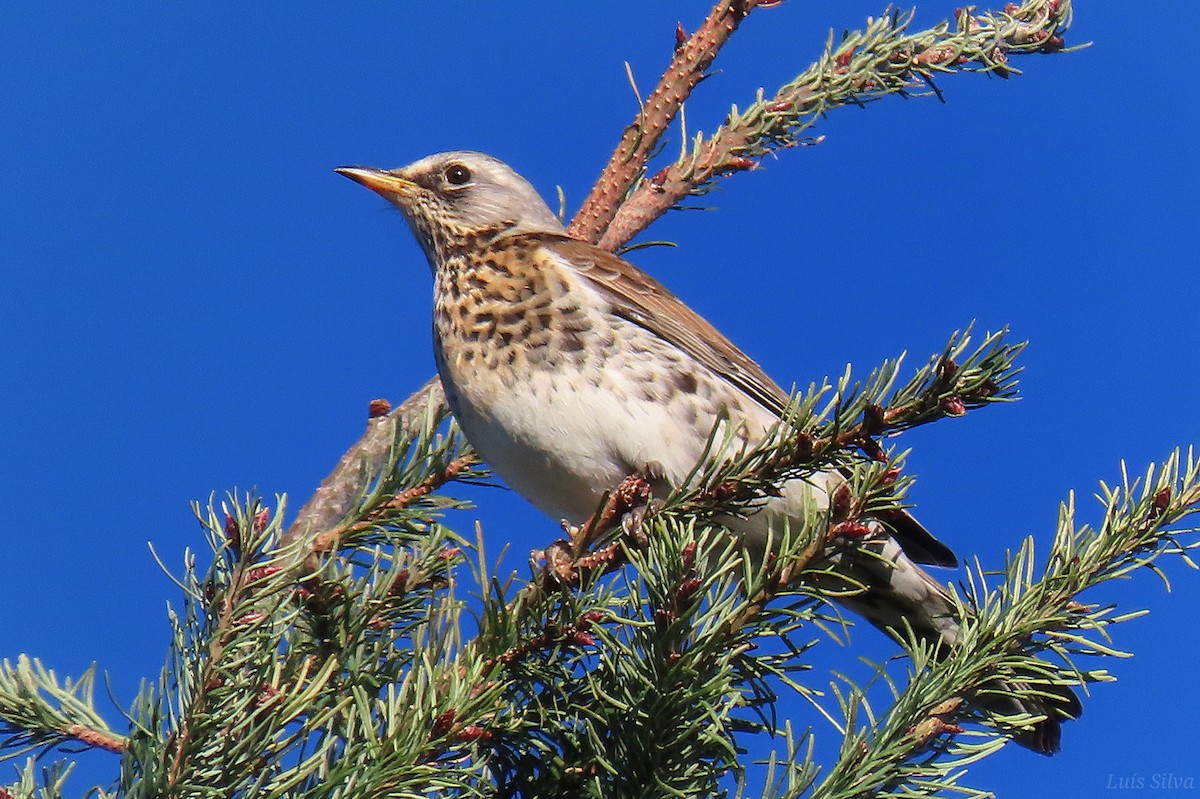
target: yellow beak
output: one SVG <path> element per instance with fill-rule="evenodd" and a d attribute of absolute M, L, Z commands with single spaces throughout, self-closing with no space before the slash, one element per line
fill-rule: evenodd
<path fill-rule="evenodd" d="M 390 199 L 390 196 L 409 193 L 415 186 L 413 182 L 398 176 L 391 172 L 372 167 L 347 166 L 336 168 L 334 171 Z"/>

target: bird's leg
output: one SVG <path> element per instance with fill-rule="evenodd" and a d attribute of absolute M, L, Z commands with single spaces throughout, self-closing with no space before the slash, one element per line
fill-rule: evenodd
<path fill-rule="evenodd" d="M 651 462 L 624 478 L 615 490 L 608 493 L 600 508 L 582 526 L 568 530 L 571 540 L 572 551 L 577 558 L 582 556 L 601 534 L 630 512 L 640 508 L 643 516 L 646 504 L 652 496 L 655 484 L 663 481 L 663 470 L 660 464 Z M 639 515 L 634 526 L 640 527 L 641 515 Z M 627 532 L 631 529 L 622 522 Z"/>
<path fill-rule="evenodd" d="M 607 530 L 619 522 L 626 537 L 637 545 L 644 545 L 645 539 L 641 527 L 656 485 L 664 482 L 663 469 L 658 463 L 651 462 L 623 479 L 613 491 L 606 493 L 600 507 L 584 524 L 576 526 L 563 519 L 560 523 L 566 536 L 537 554 L 544 563 L 543 568 L 560 585 L 572 585 L 577 583 L 580 571 L 587 571 L 599 568 L 609 572 L 622 564 L 621 542 L 614 542 L 594 551 L 588 551 L 593 543 Z"/>

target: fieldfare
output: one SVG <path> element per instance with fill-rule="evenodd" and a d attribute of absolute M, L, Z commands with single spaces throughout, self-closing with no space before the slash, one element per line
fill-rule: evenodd
<path fill-rule="evenodd" d="M 449 406 L 472 445 L 497 474 L 539 509 L 556 519 L 585 520 L 595 511 L 604 493 L 652 463 L 665 488 L 682 485 L 706 452 L 715 424 L 724 416 L 736 437 L 751 445 L 778 421 L 790 398 L 752 359 L 649 275 L 614 254 L 568 236 L 562 224 L 530 184 L 502 161 L 474 151 L 435 154 L 396 170 L 344 166 L 336 171 L 382 195 L 402 212 L 425 253 L 434 276 L 434 353 Z M 841 602 L 887 632 L 908 628 L 929 641 L 953 644 L 960 630 L 946 588 L 918 565 L 956 566 L 954 554 L 906 513 L 871 525 L 873 533 L 834 558 L 839 570 L 866 590 Z M 829 504 L 828 496 L 845 479 L 831 471 L 788 481 L 759 514 L 729 523 L 751 544 L 764 545 L 771 524 Z M 999 712 L 1045 714 L 1046 719 L 1016 736 L 1021 744 L 1045 754 L 1058 750 L 1061 718 L 1080 714 L 1078 698 L 1066 687 L 1042 688 L 1049 701 L 990 702 Z"/>

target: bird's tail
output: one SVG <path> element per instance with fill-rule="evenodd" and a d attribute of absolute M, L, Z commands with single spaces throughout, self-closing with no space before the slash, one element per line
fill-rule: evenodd
<path fill-rule="evenodd" d="M 904 631 L 909 630 L 926 643 L 954 646 L 958 640 L 960 628 L 955 604 L 944 585 L 923 569 L 907 555 L 899 543 L 881 529 L 878 536 L 855 540 L 831 554 L 835 574 L 846 581 L 846 594 L 837 601 L 902 643 Z M 1020 745 L 1043 754 L 1052 754 L 1060 749 L 1062 720 L 1079 718 L 1083 710 L 1078 697 L 1069 687 L 1038 685 L 1035 692 L 1017 680 L 996 682 L 983 688 L 975 700 L 984 708 L 999 715 L 1010 716 L 1025 714 L 1045 717 L 1042 721 L 1014 732 L 1013 737 Z"/>

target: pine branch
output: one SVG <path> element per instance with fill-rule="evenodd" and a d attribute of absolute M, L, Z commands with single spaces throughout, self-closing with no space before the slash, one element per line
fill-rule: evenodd
<path fill-rule="evenodd" d="M 569 236 L 594 243 L 601 241 L 628 192 L 643 173 L 662 136 L 696 86 L 707 76 L 707 71 L 721 48 L 755 7 L 773 5 L 755 0 L 723 0 L 715 5 L 699 28 L 689 37 L 680 24 L 677 28 L 675 50 L 670 64 L 654 89 L 643 103 L 639 97 L 640 110 L 625 132 L 603 172 L 568 228 Z"/>
<path fill-rule="evenodd" d="M 0 799 L 63 799 L 65 782 L 74 768 L 74 763 L 62 760 L 38 768 L 38 757 L 30 757 L 20 771 L 18 782 L 0 788 Z M 107 795 L 98 787 L 88 792 L 89 797 L 93 792 L 101 799 L 106 799 Z"/>
<path fill-rule="evenodd" d="M 914 14 L 890 13 L 869 22 L 864 31 L 846 32 L 837 44 L 830 35 L 823 57 L 768 99 L 761 94 L 742 112 L 735 106 L 723 124 L 709 137 L 697 136 L 677 161 L 636 186 L 625 200 L 597 244 L 611 251 L 623 245 L 688 196 L 707 192 L 715 179 L 755 168 L 762 156 L 806 142 L 802 135 L 830 110 L 847 105 L 862 105 L 890 94 L 941 96 L 933 78 L 959 71 L 984 71 L 1004 77 L 1020 73 L 1008 64 L 1012 56 L 1063 51 L 1063 35 L 1070 22 L 1071 0 L 1029 0 L 1021 5 L 1009 4 L 1004 10 L 979 14 L 960 9 L 953 26 L 948 22 L 911 34 L 907 30 Z"/>
<path fill-rule="evenodd" d="M 1081 659 L 1125 656 L 1108 643 L 1111 627 L 1142 614 L 1136 611 L 1113 616 L 1111 607 L 1079 604 L 1076 598 L 1084 592 L 1143 568 L 1156 571 L 1155 562 L 1162 555 L 1177 554 L 1195 569 L 1186 551 L 1200 547 L 1200 540 L 1181 545 L 1177 537 L 1198 531 L 1180 526 L 1200 510 L 1200 457 L 1190 450 L 1185 457 L 1177 450 L 1160 467 L 1150 466 L 1141 480 L 1132 480 L 1124 473 L 1120 487 L 1100 486 L 1105 513 L 1100 529 L 1076 524 L 1073 497 L 1061 506 L 1057 532 L 1044 566 L 1037 578 L 1033 541 L 1027 538 L 1006 567 L 1003 583 L 989 590 L 985 573 L 977 569 L 960 609 L 964 621 L 957 646 L 936 656 L 914 640 L 908 646 L 914 657 L 908 685 L 877 727 L 866 730 L 856 717 L 864 698 L 856 690 L 845 708 L 845 737 L 840 758 L 811 796 L 826 799 L 871 795 L 904 795 L 939 789 L 970 793 L 958 783 L 963 766 L 995 750 L 1003 738 L 971 744 L 962 739 L 963 725 L 976 724 L 990 715 L 979 703 L 999 696 L 1045 696 L 1048 687 L 1066 680 L 1081 683 L 1112 680 L 1105 670 L 1084 671 L 1078 664 Z M 1003 728 L 1018 729 L 1028 718 L 991 719 Z M 1060 672 L 1040 657 L 1052 654 L 1063 664 Z"/>
<path fill-rule="evenodd" d="M 93 698 L 95 667 L 91 667 L 77 680 L 67 679 L 61 682 L 52 670 L 45 668 L 39 660 L 21 655 L 14 666 L 8 659 L 0 663 L 0 751 L 4 751 L 3 758 L 17 757 L 29 752 L 45 752 L 55 747 L 74 744 L 120 753 L 126 748 L 126 737 L 111 730 L 95 709 Z"/>
<path fill-rule="evenodd" d="M 370 405 L 370 415 L 366 432 L 342 457 L 336 467 L 301 509 L 285 533 L 285 543 L 301 538 L 309 539 L 333 529 L 353 508 L 371 481 L 371 477 L 384 471 L 387 454 L 394 450 L 394 442 L 410 434 L 421 426 L 430 414 L 439 421 L 449 414 L 439 380 L 435 375 L 394 410 L 390 408 L 385 400 L 375 400 Z"/>

